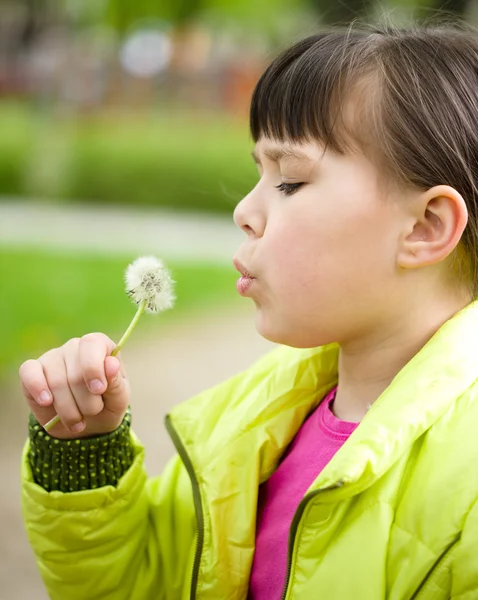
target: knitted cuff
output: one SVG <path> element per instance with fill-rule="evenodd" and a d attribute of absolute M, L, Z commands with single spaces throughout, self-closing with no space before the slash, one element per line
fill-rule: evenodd
<path fill-rule="evenodd" d="M 109 485 L 116 486 L 119 480 L 131 465 L 134 459 L 134 452 L 130 434 L 131 420 L 131 412 L 129 408 L 120 427 L 111 433 L 94 437 L 71 440 L 64 440 L 53 438 L 45 431 L 31 413 L 29 420 L 29 431 L 30 445 L 29 460 L 35 482 L 47 491 L 73 492 L 98 488 Z"/>

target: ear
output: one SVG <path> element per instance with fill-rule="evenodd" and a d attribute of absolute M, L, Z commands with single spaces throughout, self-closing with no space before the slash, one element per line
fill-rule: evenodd
<path fill-rule="evenodd" d="M 440 185 L 429 189 L 410 203 L 411 218 L 408 222 L 408 228 L 400 246 L 397 258 L 399 266 L 410 269 L 439 263 L 452 253 L 458 244 L 468 221 L 468 212 L 463 197 L 452 187 L 445 185 Z"/>

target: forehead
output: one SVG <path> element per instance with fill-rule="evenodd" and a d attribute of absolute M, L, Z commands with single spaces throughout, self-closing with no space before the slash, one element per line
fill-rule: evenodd
<path fill-rule="evenodd" d="M 263 157 L 275 162 L 282 160 L 291 160 L 305 162 L 314 162 L 320 159 L 325 150 L 315 143 L 305 143 L 283 142 L 269 138 L 262 137 L 258 141 L 255 148 L 251 154 L 255 162 L 261 162 Z"/>

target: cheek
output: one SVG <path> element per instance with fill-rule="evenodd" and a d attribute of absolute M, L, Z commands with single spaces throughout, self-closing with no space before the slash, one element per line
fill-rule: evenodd
<path fill-rule="evenodd" d="M 289 218 L 286 225 L 276 226 L 267 241 L 267 266 L 266 277 L 275 291 L 280 292 L 284 300 L 294 306 L 308 300 L 315 301 L 320 294 L 360 293 L 360 288 L 368 288 L 373 281 L 378 281 L 393 274 L 394 265 L 395 239 L 390 224 L 380 210 L 360 211 L 356 210 L 345 218 L 341 218 L 338 214 L 331 214 L 328 219 L 323 215 L 306 220 Z"/>
<path fill-rule="evenodd" d="M 287 287 L 289 284 L 302 285 L 302 280 L 306 279 L 306 273 L 310 271 L 318 253 L 317 240 L 312 237 L 310 232 L 294 223 L 276 229 L 263 246 L 266 254 L 266 277 L 278 285 Z"/>
<path fill-rule="evenodd" d="M 309 313 L 309 307 L 314 305 L 324 288 L 330 284 L 330 278 L 334 273 L 334 268 L 335 261 L 330 261 L 330 257 L 325 256 L 326 250 L 319 236 L 303 227 L 296 230 L 293 226 L 283 229 L 277 237 L 271 238 L 266 248 L 267 254 L 264 264 L 265 268 L 264 275 L 267 298 L 283 313 L 302 314 Z"/>

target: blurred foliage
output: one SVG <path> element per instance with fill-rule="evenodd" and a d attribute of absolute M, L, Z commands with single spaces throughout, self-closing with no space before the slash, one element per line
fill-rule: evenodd
<path fill-rule="evenodd" d="M 235 205 L 257 181 L 257 172 L 249 155 L 253 145 L 248 136 L 247 124 L 211 116 L 194 117 L 190 115 L 159 115 L 138 117 L 121 115 L 55 120 L 50 115 L 40 116 L 25 105 L 0 105 L 0 196 L 13 195 L 63 200 L 75 199 L 86 202 L 158 206 L 203 211 L 222 211 L 230 214 Z"/>
<path fill-rule="evenodd" d="M 136 0 L 132 3 L 127 0 L 109 0 L 106 4 L 106 8 L 104 16 L 107 24 L 113 27 L 121 33 L 126 31 L 138 21 L 143 19 L 158 18 L 175 24 L 179 24 L 190 21 L 198 16 L 208 3 L 208 0 L 178 0 L 175 2 L 157 2 L 157 0 Z"/>
<path fill-rule="evenodd" d="M 260 23 L 264 30 L 274 27 L 280 16 L 310 10 L 315 13 L 322 23 L 329 24 L 347 23 L 357 18 L 369 18 L 391 10 L 412 10 L 416 17 L 427 17 L 433 12 L 442 10 L 460 16 L 464 16 L 473 0 L 296 0 L 233 0 L 171 0 L 159 2 L 155 0 L 136 0 L 132 2 L 125 0 L 75 0 L 86 14 L 94 15 L 95 20 L 100 16 L 103 21 L 121 33 L 126 32 L 132 25 L 144 19 L 157 18 L 171 23 L 176 26 L 201 18 L 208 14 L 242 21 Z"/>
<path fill-rule="evenodd" d="M 63 0 L 64 5 L 77 24 L 83 25 L 103 23 L 112 27 L 122 34 L 143 20 L 157 19 L 166 22 L 178 27 L 211 14 L 228 19 L 241 19 L 242 21 L 261 22 L 264 29 L 274 22 L 281 11 L 291 7 L 291 1 L 281 0 L 234 0 L 171 0 L 158 2 L 157 0 L 136 0 L 132 2 L 128 0 Z M 294 10 L 300 9 L 305 5 L 303 0 L 292 0 Z"/>
<path fill-rule="evenodd" d="M 0 299 L 0 313 L 9 317 L 2 320 L 2 343 L 0 347 L 0 380 L 18 368 L 20 362 L 28 358 L 36 357 L 50 348 L 59 346 L 72 337 L 77 337 L 93 331 L 102 331 L 114 339 L 119 339 L 134 315 L 135 308 L 124 292 L 123 276 L 125 268 L 136 256 L 115 257 L 83 256 L 0 248 L 0 280 L 14 283 L 4 286 Z M 232 267 L 204 264 L 176 264 L 169 262 L 168 266 L 176 283 L 177 300 L 174 309 L 157 316 L 145 314 L 138 325 L 138 330 L 159 326 L 163 323 L 183 317 L 192 311 L 205 310 L 210 307 L 217 311 L 221 306 L 228 306 L 237 299 L 234 284 L 237 274 Z"/>
<path fill-rule="evenodd" d="M 438 11 L 445 11 L 450 15 L 464 17 L 471 6 L 472 0 L 391 0 L 383 2 L 376 0 L 343 0 L 335 2 L 330 0 L 304 0 L 306 4 L 320 17 L 322 24 L 347 24 L 355 19 L 374 20 L 374 17 L 380 17 L 389 10 L 394 18 L 400 21 L 402 14 L 407 19 L 413 18 L 418 19 L 429 18 L 437 15 Z"/>

